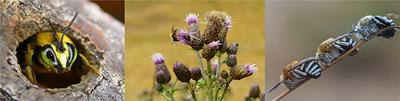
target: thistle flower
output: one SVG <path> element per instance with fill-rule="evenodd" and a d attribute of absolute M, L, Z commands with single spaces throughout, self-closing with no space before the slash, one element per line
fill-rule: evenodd
<path fill-rule="evenodd" d="M 207 44 L 212 42 L 213 41 L 221 39 L 219 38 L 221 31 L 224 27 L 225 19 L 227 14 L 223 12 L 216 11 L 212 11 L 212 12 L 207 13 L 206 18 L 207 24 L 206 28 L 202 37 L 206 45 Z"/>
<path fill-rule="evenodd" d="M 258 69 L 256 66 L 256 64 L 246 64 L 243 68 L 245 71 L 245 73 L 250 75 L 256 72 Z"/>
<path fill-rule="evenodd" d="M 221 44 L 219 40 L 217 41 L 213 41 L 206 46 L 209 47 L 209 48 L 214 50 L 219 49 L 219 47 Z"/>
<path fill-rule="evenodd" d="M 178 80 L 182 82 L 189 82 L 191 78 L 191 73 L 187 67 L 183 64 L 180 62 L 176 62 L 173 67 L 173 70 Z"/>
<path fill-rule="evenodd" d="M 198 24 L 199 21 L 198 16 L 197 14 L 191 13 L 187 15 L 185 21 L 186 21 L 188 25 L 197 24 Z"/>
<path fill-rule="evenodd" d="M 160 53 L 155 53 L 157 54 L 153 54 L 151 57 L 154 63 L 154 64 L 159 65 L 160 64 L 164 64 L 165 59 L 163 55 Z"/>
<path fill-rule="evenodd" d="M 220 41 L 214 41 L 210 43 L 203 49 L 202 53 L 202 57 L 204 58 L 208 61 L 215 56 L 216 53 L 218 48 L 219 48 L 220 43 L 218 42 Z"/>
<path fill-rule="evenodd" d="M 229 30 L 232 26 L 232 18 L 230 16 L 226 15 L 225 17 L 224 26 L 226 28 Z"/>
<path fill-rule="evenodd" d="M 189 45 L 191 40 L 190 38 L 190 34 L 189 36 L 188 32 L 184 31 L 186 30 L 181 29 L 179 31 L 178 29 L 177 36 L 178 34 L 177 38 L 179 41 L 180 42 L 183 44 Z"/>
<path fill-rule="evenodd" d="M 255 66 L 257 65 L 253 64 L 247 64 L 243 67 L 239 68 L 236 66 L 232 68 L 231 69 L 231 75 L 234 80 L 239 80 L 244 78 L 250 76 L 257 71 L 257 68 Z"/>
<path fill-rule="evenodd" d="M 227 50 L 227 54 L 232 54 L 236 55 L 238 50 L 238 44 L 235 42 L 233 42 L 233 43 L 229 45 Z"/>
<path fill-rule="evenodd" d="M 229 54 L 226 60 L 226 62 L 227 66 L 232 67 L 236 66 L 237 64 L 237 59 L 236 55 L 230 54 Z"/>
<path fill-rule="evenodd" d="M 197 81 L 202 78 L 201 69 L 199 67 L 196 67 L 192 68 L 190 72 L 191 72 L 192 79 L 196 81 Z"/>
<path fill-rule="evenodd" d="M 156 79 L 157 83 L 162 84 L 167 84 L 171 79 L 171 77 L 169 73 L 161 70 L 159 71 L 157 71 L 156 75 Z"/>
<path fill-rule="evenodd" d="M 252 84 L 251 89 L 250 87 L 249 97 L 254 98 L 258 98 L 260 94 L 260 88 L 258 84 Z"/>

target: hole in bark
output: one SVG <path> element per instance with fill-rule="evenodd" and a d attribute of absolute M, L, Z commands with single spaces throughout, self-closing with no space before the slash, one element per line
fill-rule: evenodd
<path fill-rule="evenodd" d="M 39 34 L 34 34 L 34 35 L 25 40 L 21 43 L 19 45 L 17 48 L 17 52 L 18 64 L 19 64 L 23 74 L 24 74 L 27 79 L 29 79 L 28 78 L 25 71 L 26 71 L 26 67 L 29 66 L 26 61 L 32 61 L 32 63 L 30 66 L 35 74 L 37 82 L 37 85 L 44 88 L 65 88 L 71 85 L 80 83 L 81 79 L 81 75 L 82 76 L 88 73 L 89 71 L 84 64 L 78 55 L 75 61 L 71 66 L 71 69 L 65 72 L 61 73 L 38 73 L 34 71 L 38 71 L 45 68 L 42 65 L 39 61 L 40 57 L 38 54 L 39 53 L 38 48 L 40 48 L 39 46 L 35 46 L 33 50 L 33 54 L 31 59 L 26 59 L 29 53 L 28 50 L 28 45 L 32 45 L 37 37 L 35 37 Z M 69 37 L 75 45 L 78 54 L 81 53 L 85 53 L 85 49 L 82 44 L 72 37 L 71 36 L 73 35 L 66 35 L 66 37 Z M 89 59 L 91 58 L 86 58 Z"/>

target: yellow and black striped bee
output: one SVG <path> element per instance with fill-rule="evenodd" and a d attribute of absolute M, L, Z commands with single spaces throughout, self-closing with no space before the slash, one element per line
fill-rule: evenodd
<path fill-rule="evenodd" d="M 78 14 L 77 12 L 68 26 L 63 29 L 63 32 L 57 32 L 53 30 L 52 32 L 41 32 L 29 38 L 25 41 L 17 48 L 19 63 L 23 72 L 29 80 L 33 83 L 37 84 L 39 79 L 43 79 L 36 76 L 41 75 L 45 75 L 43 74 L 50 75 L 46 78 L 57 79 L 61 79 L 54 77 L 48 77 L 51 76 L 63 74 L 68 75 L 75 75 L 77 71 L 82 70 L 72 66 L 78 61 L 87 66 L 79 66 L 82 67 L 89 67 L 85 70 L 92 70 L 95 74 L 100 74 L 100 70 L 89 63 L 89 62 L 83 54 L 77 52 L 77 48 L 73 41 L 65 34 L 70 31 L 70 27 L 76 18 Z M 65 78 L 64 76 L 60 78 Z"/>

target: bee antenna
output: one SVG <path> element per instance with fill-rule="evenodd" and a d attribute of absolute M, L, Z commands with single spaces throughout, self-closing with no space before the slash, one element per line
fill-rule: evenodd
<path fill-rule="evenodd" d="M 278 83 L 274 85 L 271 89 L 268 90 L 268 93 L 270 93 L 275 89 L 282 83 L 280 82 L 278 82 Z"/>
<path fill-rule="evenodd" d="M 60 41 L 57 41 L 58 37 L 56 32 L 52 24 L 49 19 L 46 19 L 48 22 L 51 28 L 51 33 L 52 31 L 54 38 L 55 36 L 56 41 L 55 39 L 56 45 L 58 48 L 58 49 L 62 48 L 61 45 Z"/>
<path fill-rule="evenodd" d="M 69 24 L 68 25 L 68 26 L 63 29 L 63 34 L 61 38 L 61 43 L 63 43 L 64 36 L 65 36 L 67 32 L 71 30 L 71 28 L 70 27 L 77 17 L 78 13 L 79 12 L 76 12 L 73 18 Z M 61 50 L 64 50 L 63 46 L 62 48 L 61 46 Z"/>

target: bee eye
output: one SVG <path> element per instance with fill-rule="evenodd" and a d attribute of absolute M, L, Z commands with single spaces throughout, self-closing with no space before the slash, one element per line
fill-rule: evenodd
<path fill-rule="evenodd" d="M 73 45 L 69 44 L 67 44 L 68 48 L 69 56 L 68 63 L 69 65 L 73 63 L 74 62 L 74 58 L 76 55 L 75 51 L 75 47 Z"/>
<path fill-rule="evenodd" d="M 51 47 L 47 48 L 46 48 L 43 53 L 45 54 L 41 55 L 45 57 L 44 60 L 49 64 L 57 65 L 58 64 L 56 58 L 55 54 L 54 53 L 54 52 Z"/>

